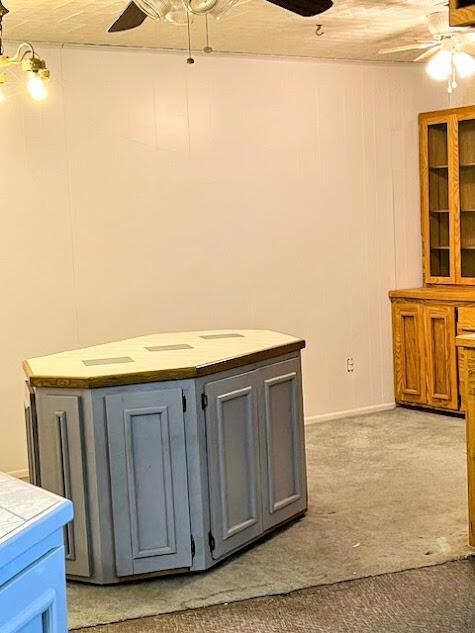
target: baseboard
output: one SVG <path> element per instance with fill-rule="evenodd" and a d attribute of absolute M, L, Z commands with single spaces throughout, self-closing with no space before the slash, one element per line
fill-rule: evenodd
<path fill-rule="evenodd" d="M 397 405 L 393 402 L 387 403 L 359 408 L 319 415 L 306 417 L 305 422 L 306 425 L 340 419 L 348 417 L 352 417 L 394 409 Z"/>
<path fill-rule="evenodd" d="M 29 480 L 29 470 L 27 469 L 23 469 L 21 470 L 13 471 L 6 473 L 9 475 L 16 478 L 24 480 Z"/>

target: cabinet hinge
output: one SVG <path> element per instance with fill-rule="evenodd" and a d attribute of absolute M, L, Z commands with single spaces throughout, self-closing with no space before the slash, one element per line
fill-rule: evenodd
<path fill-rule="evenodd" d="M 202 409 L 205 409 L 208 405 L 208 398 L 206 394 L 202 392 L 201 397 L 201 405 Z"/>
<path fill-rule="evenodd" d="M 191 550 L 192 560 L 195 556 L 196 550 L 195 544 L 195 541 L 193 535 L 191 535 Z"/>
<path fill-rule="evenodd" d="M 187 404 L 186 397 L 183 393 L 182 398 L 183 408 L 183 412 L 186 412 L 187 410 Z"/>
<path fill-rule="evenodd" d="M 211 531 L 208 534 L 209 546 L 211 551 L 214 551 L 215 549 L 215 540 L 213 535 Z"/>

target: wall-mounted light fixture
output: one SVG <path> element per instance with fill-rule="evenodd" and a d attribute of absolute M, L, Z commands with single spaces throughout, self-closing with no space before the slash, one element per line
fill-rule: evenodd
<path fill-rule="evenodd" d="M 7 81 L 7 73 L 10 68 L 20 66 L 25 73 L 27 80 L 27 88 L 32 98 L 36 101 L 42 101 L 47 97 L 48 93 L 46 83 L 50 77 L 50 72 L 47 67 L 45 60 L 40 59 L 31 43 L 25 41 L 19 45 L 14 56 L 10 57 L 5 54 L 3 47 L 2 33 L 3 31 L 3 19 L 9 12 L 0 0 L 0 103 L 5 100 L 5 93 L 3 89 Z"/>

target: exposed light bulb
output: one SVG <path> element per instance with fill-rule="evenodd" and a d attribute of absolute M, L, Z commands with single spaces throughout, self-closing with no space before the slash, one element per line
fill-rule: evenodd
<path fill-rule="evenodd" d="M 452 71 L 452 54 L 446 50 L 440 50 L 428 63 L 426 69 L 427 73 L 434 79 L 440 81 L 448 79 Z"/>
<path fill-rule="evenodd" d="M 48 96 L 48 92 L 44 80 L 37 74 L 39 73 L 31 72 L 28 74 L 30 75 L 27 86 L 31 96 L 34 100 L 38 101 L 42 101 Z"/>
<path fill-rule="evenodd" d="M 464 52 L 456 52 L 454 56 L 454 60 L 457 71 L 461 78 L 472 77 L 475 73 L 475 58 L 468 54 Z"/>

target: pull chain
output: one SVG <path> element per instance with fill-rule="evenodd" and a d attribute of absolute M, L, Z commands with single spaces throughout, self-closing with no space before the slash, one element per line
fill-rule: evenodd
<path fill-rule="evenodd" d="M 4 52 L 3 45 L 3 14 L 4 16 L 0 6 L 0 57 L 2 57 Z"/>
<path fill-rule="evenodd" d="M 191 45 L 191 37 L 190 18 L 190 14 L 188 8 L 186 9 L 187 15 L 187 21 L 188 43 L 188 56 L 187 60 L 186 60 L 188 64 L 194 64 L 194 60 L 192 56 Z"/>
<path fill-rule="evenodd" d="M 2 4 L 1 0 L 0 1 L 0 56 L 3 56 L 4 51 L 3 46 L 3 20 L 4 16 L 8 14 L 9 10 Z"/>
<path fill-rule="evenodd" d="M 212 47 L 209 44 L 209 31 L 208 18 L 208 14 L 205 14 L 205 19 L 206 39 L 206 45 L 203 50 L 203 52 L 208 53 L 212 53 L 213 51 Z"/>

